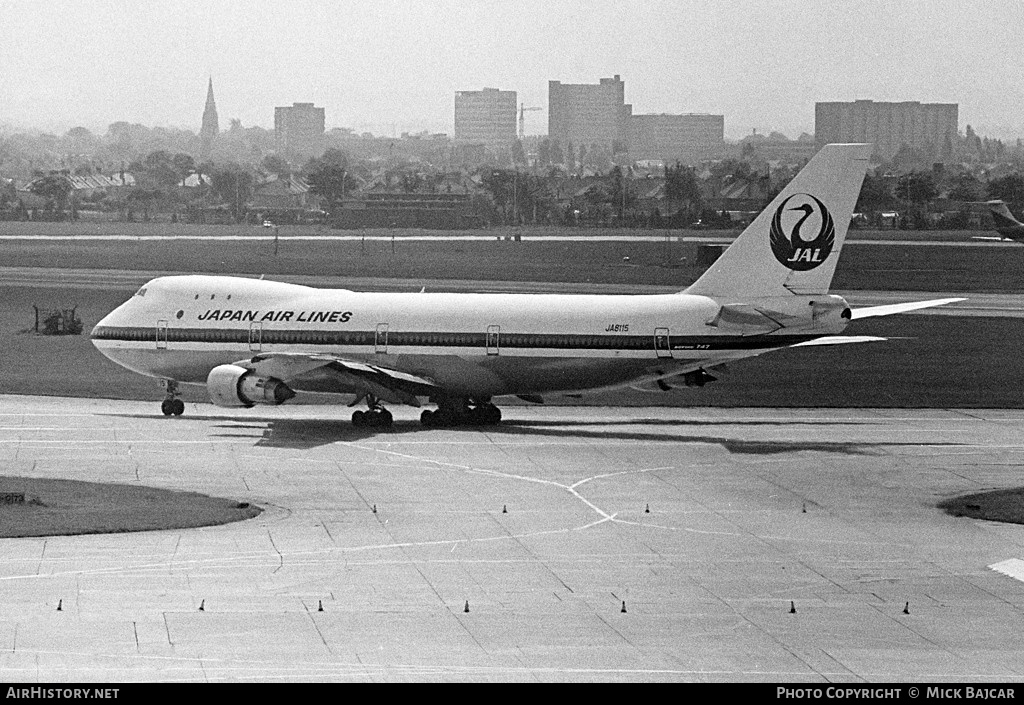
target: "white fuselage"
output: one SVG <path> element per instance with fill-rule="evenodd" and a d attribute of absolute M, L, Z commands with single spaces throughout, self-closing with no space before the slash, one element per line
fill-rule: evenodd
<path fill-rule="evenodd" d="M 808 324 L 766 332 L 711 324 L 723 304 L 709 297 L 680 294 L 647 295 L 464 294 L 448 293 L 369 293 L 323 289 L 245 278 L 194 275 L 157 278 L 97 324 L 92 335 L 94 344 L 105 356 L 138 373 L 185 383 L 204 383 L 211 368 L 270 352 L 328 353 L 373 363 L 431 380 L 450 393 L 474 398 L 602 388 L 673 375 L 764 352 L 840 331 L 846 322 L 833 315 L 812 321 L 806 300 L 786 301 L 796 315 L 806 315 Z M 322 372 L 290 383 L 297 390 L 347 393 Z"/>

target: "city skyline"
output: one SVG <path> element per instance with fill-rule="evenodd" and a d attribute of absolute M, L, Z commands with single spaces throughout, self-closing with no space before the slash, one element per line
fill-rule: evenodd
<path fill-rule="evenodd" d="M 341 126 L 385 136 L 424 130 L 452 134 L 455 93 L 493 87 L 518 93 L 520 102 L 543 109 L 526 116 L 526 134 L 546 134 L 548 80 L 588 84 L 619 73 L 635 114 L 711 113 L 725 115 L 725 136 L 735 140 L 752 132 L 813 133 L 815 102 L 864 100 L 960 103 L 960 131 L 969 123 L 978 133 L 1006 138 L 1024 135 L 1024 90 L 1011 82 L 1020 73 L 1015 32 L 1024 19 L 1024 9 L 1011 0 L 967 1 L 937 12 L 933 4 L 916 0 L 897 4 L 866 0 L 834 7 L 804 0 L 741 2 L 709 8 L 694 2 L 590 0 L 584 12 L 576 3 L 524 0 L 500 7 L 463 0 L 330 3 L 310 0 L 285 4 L 222 2 L 202 7 L 176 0 L 155 6 L 111 1 L 82 4 L 64 0 L 0 0 L 6 30 L 0 49 L 0 124 L 59 132 L 81 125 L 101 134 L 114 121 L 199 130 L 208 81 L 213 77 L 222 127 L 236 117 L 246 126 L 273 127 L 274 107 L 308 101 L 325 108 L 327 129 Z"/>

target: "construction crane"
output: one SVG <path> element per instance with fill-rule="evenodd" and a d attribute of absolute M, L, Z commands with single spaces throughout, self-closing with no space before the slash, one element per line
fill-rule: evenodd
<path fill-rule="evenodd" d="M 524 103 L 520 103 L 520 107 L 518 125 L 518 136 L 521 141 L 525 136 L 525 111 L 537 111 L 543 109 L 539 107 L 526 107 Z"/>

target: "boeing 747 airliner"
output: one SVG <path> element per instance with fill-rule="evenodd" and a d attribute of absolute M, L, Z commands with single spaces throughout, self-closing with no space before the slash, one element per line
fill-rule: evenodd
<path fill-rule="evenodd" d="M 161 407 L 166 416 L 183 413 L 179 384 L 205 384 L 212 402 L 226 407 L 287 403 L 298 391 L 353 395 L 369 407 L 352 414 L 355 425 L 390 426 L 393 417 L 382 403 L 420 405 L 424 399 L 438 407 L 421 413 L 426 426 L 499 423 L 502 414 L 492 401 L 507 394 L 538 402 L 544 394 L 640 385 L 663 389 L 704 385 L 721 365 L 786 347 L 863 342 L 882 338 L 839 335 L 852 319 L 897 313 L 958 301 L 943 299 L 851 310 L 844 299 L 828 292 L 871 152 L 871 144 L 827 144 L 696 282 L 681 293 L 660 295 L 589 295 L 409 293 L 361 293 L 226 276 L 173 276 L 154 279 L 95 326 L 91 339 L 102 353 L 125 368 L 160 379 L 168 394 Z"/>

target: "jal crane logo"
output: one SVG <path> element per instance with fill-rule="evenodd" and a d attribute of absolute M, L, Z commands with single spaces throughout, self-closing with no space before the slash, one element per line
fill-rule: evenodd
<path fill-rule="evenodd" d="M 822 202 L 812 194 L 796 193 L 785 199 L 776 211 L 771 222 L 770 235 L 771 248 L 778 261 L 792 270 L 801 271 L 810 270 L 822 264 L 832 251 L 835 239 L 835 229 L 832 216 Z"/>

